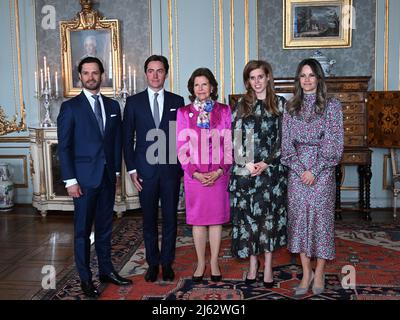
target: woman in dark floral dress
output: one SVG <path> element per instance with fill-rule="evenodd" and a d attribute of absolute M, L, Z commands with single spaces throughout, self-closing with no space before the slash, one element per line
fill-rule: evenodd
<path fill-rule="evenodd" d="M 268 62 L 252 60 L 246 65 L 243 72 L 244 83 L 247 91 L 242 99 L 238 101 L 233 114 L 233 142 L 235 162 L 232 169 L 229 187 L 231 199 L 231 211 L 233 228 L 232 233 L 232 250 L 234 255 L 240 258 L 250 258 L 249 270 L 246 279 L 246 284 L 251 284 L 257 281 L 257 273 L 259 266 L 258 256 L 264 254 L 265 258 L 263 283 L 267 287 L 272 287 L 274 283 L 272 271 L 272 252 L 281 247 L 286 245 L 286 205 L 287 173 L 285 167 L 280 163 L 281 145 L 281 121 L 285 99 L 275 94 L 274 90 L 272 68 Z M 250 151 L 250 156 L 245 155 Z"/>

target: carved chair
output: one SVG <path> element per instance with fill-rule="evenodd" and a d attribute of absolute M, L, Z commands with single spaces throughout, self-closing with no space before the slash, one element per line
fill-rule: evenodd
<path fill-rule="evenodd" d="M 400 176 L 399 167 L 400 149 L 392 149 L 394 148 L 390 149 L 391 153 L 392 172 L 393 174 L 392 178 L 393 184 L 393 217 L 395 220 L 397 216 L 396 212 L 397 206 L 397 196 L 399 195 L 400 191 Z"/>

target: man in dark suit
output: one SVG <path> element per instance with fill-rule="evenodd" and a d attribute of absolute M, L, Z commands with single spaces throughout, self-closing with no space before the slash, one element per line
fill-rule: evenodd
<path fill-rule="evenodd" d="M 112 283 L 118 285 L 129 285 L 133 281 L 121 277 L 115 272 L 111 260 L 111 242 L 113 207 L 115 198 L 115 186 L 121 169 L 122 145 L 121 115 L 119 103 L 100 94 L 100 87 L 104 69 L 100 59 L 93 57 L 87 57 L 80 62 L 78 70 L 83 89 L 79 95 L 62 103 L 60 112 L 57 119 L 58 151 L 62 175 L 69 195 L 73 198 L 75 210 L 74 217 L 74 239 L 75 261 L 81 282 L 81 287 L 85 295 L 94 298 L 99 296 L 99 292 L 93 285 L 90 267 L 90 235 L 93 223 L 95 223 L 95 246 L 99 267 L 99 282 Z"/>
<path fill-rule="evenodd" d="M 169 68 L 168 60 L 164 56 L 152 55 L 146 61 L 144 67 L 148 86 L 146 90 L 128 98 L 124 112 L 123 129 L 123 137 L 124 159 L 132 181 L 139 193 L 140 202 L 143 213 L 143 229 L 147 263 L 149 267 L 145 275 L 145 280 L 153 282 L 157 280 L 160 263 L 164 281 L 172 281 L 175 275 L 172 266 L 175 256 L 176 231 L 177 227 L 177 208 L 179 196 L 180 181 L 182 174 L 181 168 L 177 161 L 175 148 L 176 140 L 175 123 L 177 109 L 185 104 L 182 97 L 164 90 L 164 84 Z M 158 208 L 159 200 L 161 201 L 162 219 L 162 234 L 161 251 L 158 244 Z M 156 142 L 158 148 L 153 147 Z M 174 152 L 169 153 L 169 149 Z"/>

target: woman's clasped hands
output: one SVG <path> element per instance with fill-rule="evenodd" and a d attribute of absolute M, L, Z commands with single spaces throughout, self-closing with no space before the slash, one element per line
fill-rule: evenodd
<path fill-rule="evenodd" d="M 212 186 L 219 177 L 222 176 L 223 172 L 224 171 L 220 168 L 217 170 L 205 173 L 195 172 L 193 175 L 193 177 L 203 184 L 203 186 Z"/>
<path fill-rule="evenodd" d="M 261 161 L 257 163 L 251 163 L 253 162 L 247 163 L 245 167 L 249 170 L 250 174 L 252 177 L 259 176 L 268 166 L 269 165 L 262 161 Z"/>

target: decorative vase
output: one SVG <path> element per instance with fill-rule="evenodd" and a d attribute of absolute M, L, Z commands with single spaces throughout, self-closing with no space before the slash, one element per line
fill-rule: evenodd
<path fill-rule="evenodd" d="M 323 55 L 321 51 L 318 50 L 313 53 L 313 55 L 309 58 L 312 58 L 316 60 L 320 63 L 326 77 L 329 77 L 333 65 L 336 64 L 336 60 L 330 60 L 324 55 Z"/>
<path fill-rule="evenodd" d="M 4 163 L 0 163 L 0 210 L 3 211 L 7 211 L 11 210 L 14 205 L 13 199 L 14 193 L 14 187 L 13 183 L 10 179 L 10 175 L 8 167 L 8 164 Z"/>

